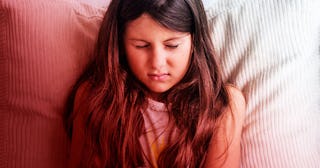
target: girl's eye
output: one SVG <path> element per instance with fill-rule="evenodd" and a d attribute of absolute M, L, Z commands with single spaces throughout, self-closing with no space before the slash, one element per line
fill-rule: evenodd
<path fill-rule="evenodd" d="M 150 45 L 136 45 L 135 47 L 139 49 L 142 48 L 146 48 Z"/>
<path fill-rule="evenodd" d="M 178 44 L 176 45 L 166 45 L 167 48 L 173 49 L 178 48 L 179 45 Z"/>

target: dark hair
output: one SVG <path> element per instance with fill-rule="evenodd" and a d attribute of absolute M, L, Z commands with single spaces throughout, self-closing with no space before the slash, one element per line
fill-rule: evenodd
<path fill-rule="evenodd" d="M 214 136 L 214 130 L 219 117 L 223 112 L 229 101 L 226 90 L 221 78 L 220 68 L 214 53 L 206 16 L 201 0 L 113 0 L 110 4 L 101 25 L 94 59 L 75 86 L 75 92 L 84 82 L 89 83 L 85 99 L 86 105 L 81 104 L 87 111 L 85 148 L 82 162 L 84 167 L 95 167 L 95 160 L 99 160 L 100 167 L 129 167 L 148 166 L 152 167 L 151 162 L 145 163 L 143 151 L 139 143 L 139 139 L 144 127 L 143 117 L 140 111 L 146 109 L 147 103 L 145 93 L 145 87 L 134 78 L 128 67 L 123 47 L 122 37 L 127 23 L 136 19 L 145 13 L 165 27 L 172 30 L 191 33 L 193 50 L 190 67 L 182 80 L 168 91 L 163 94 L 163 100 L 167 106 L 171 128 L 176 127 L 180 138 L 170 140 L 158 159 L 158 167 L 203 167 L 210 141 Z M 68 117 L 68 129 L 70 136 L 72 133 L 72 121 L 77 112 L 73 111 Z M 74 98 L 74 92 L 70 99 Z"/>

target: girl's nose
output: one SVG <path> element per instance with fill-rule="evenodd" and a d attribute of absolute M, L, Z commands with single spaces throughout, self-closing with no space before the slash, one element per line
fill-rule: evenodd
<path fill-rule="evenodd" d="M 156 69 L 160 69 L 161 67 L 165 66 L 167 60 L 165 59 L 167 59 L 166 52 L 163 48 L 159 47 L 155 47 L 151 49 L 153 50 L 152 51 L 150 57 L 150 62 L 152 66 L 152 68 Z"/>

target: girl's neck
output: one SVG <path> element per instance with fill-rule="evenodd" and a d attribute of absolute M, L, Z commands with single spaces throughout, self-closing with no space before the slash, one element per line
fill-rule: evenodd
<path fill-rule="evenodd" d="M 147 95 L 148 99 L 154 100 L 155 101 L 164 103 L 165 101 L 164 102 L 164 97 L 162 93 L 149 92 L 145 95 Z"/>

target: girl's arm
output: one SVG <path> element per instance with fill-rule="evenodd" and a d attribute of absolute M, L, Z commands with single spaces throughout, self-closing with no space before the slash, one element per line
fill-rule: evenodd
<path fill-rule="evenodd" d="M 73 121 L 72 136 L 71 143 L 71 147 L 69 159 L 68 168 L 76 168 L 81 167 L 80 163 L 82 158 L 82 152 L 84 145 L 85 134 L 84 129 L 85 129 L 84 124 L 84 113 L 85 108 L 83 108 L 84 102 L 86 94 L 85 95 L 85 90 L 88 85 L 84 84 L 82 84 L 77 91 L 75 96 L 73 114 L 75 116 Z M 80 108 L 80 104 L 81 106 L 82 108 Z"/>
<path fill-rule="evenodd" d="M 242 128 L 244 117 L 245 107 L 246 105 L 244 97 L 241 92 L 237 89 L 228 85 L 227 88 L 230 100 L 230 106 L 222 117 L 220 122 L 214 135 L 215 135 L 211 142 L 208 153 L 205 168 L 240 168 L 240 144 Z"/>

